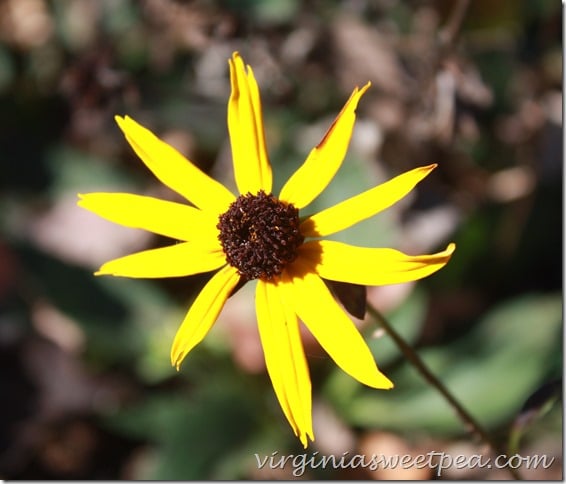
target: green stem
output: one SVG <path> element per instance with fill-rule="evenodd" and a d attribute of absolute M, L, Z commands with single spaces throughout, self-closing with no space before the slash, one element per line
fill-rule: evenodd
<path fill-rule="evenodd" d="M 446 400 L 455 411 L 458 416 L 469 430 L 475 432 L 493 451 L 497 455 L 504 455 L 506 454 L 476 420 L 449 391 L 444 385 L 430 370 L 410 345 L 406 343 L 403 339 L 393 328 L 382 314 L 368 303 L 367 310 L 371 315 L 392 339 L 404 355 L 409 361 L 419 372 L 424 379 L 434 387 Z M 515 480 L 521 480 L 521 477 L 516 469 L 506 467 Z"/>

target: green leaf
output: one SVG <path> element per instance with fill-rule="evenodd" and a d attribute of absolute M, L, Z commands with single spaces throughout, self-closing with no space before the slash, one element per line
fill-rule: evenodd
<path fill-rule="evenodd" d="M 448 346 L 432 348 L 420 351 L 420 355 L 433 372 L 475 418 L 486 426 L 491 427 L 502 424 L 512 416 L 518 407 L 556 364 L 555 360 L 561 356 L 560 341 L 562 303 L 560 295 L 531 295 L 521 297 L 501 305 L 488 314 L 464 337 Z M 365 391 L 351 401 L 348 407 L 347 419 L 353 424 L 372 427 L 376 426 L 398 430 L 417 429 L 446 434 L 457 434 L 465 430 L 452 408 L 446 402 L 436 389 L 427 384 L 408 363 L 390 376 L 397 386 L 390 392 Z"/>
<path fill-rule="evenodd" d="M 387 319 L 394 328 L 407 343 L 414 343 L 419 337 L 426 313 L 427 303 L 427 299 L 424 291 L 417 287 L 411 293 L 400 306 L 393 311 L 386 315 Z M 378 364 L 382 367 L 390 364 L 394 361 L 402 357 L 402 353 L 395 344 L 393 340 L 384 334 L 383 336 L 378 338 L 366 337 L 366 340 Z"/>
<path fill-rule="evenodd" d="M 556 379 L 549 382 L 546 382 L 533 393 L 529 397 L 525 402 L 519 413 L 515 418 L 511 427 L 509 439 L 509 455 L 519 453 L 520 448 L 519 445 L 522 437 L 535 420 L 537 420 L 549 412 L 560 399 L 562 395 L 562 379 Z"/>
<path fill-rule="evenodd" d="M 50 189 L 54 198 L 60 195 L 97 190 L 103 188 L 108 191 L 135 191 L 135 185 L 132 181 L 132 176 L 116 165 L 110 164 L 99 158 L 78 150 L 64 146 L 58 146 L 49 150 L 48 159 L 48 164 L 54 179 Z M 143 170 L 141 162 L 139 168 Z"/>
<path fill-rule="evenodd" d="M 168 480 L 187 480 L 211 478 L 220 469 L 232 468 L 230 464 L 234 462 L 233 455 L 238 454 L 243 444 L 252 436 L 257 423 L 257 413 L 243 379 L 225 374 L 222 376 L 215 373 L 215 379 L 201 382 L 198 387 L 187 394 L 154 393 L 137 405 L 123 409 L 105 419 L 106 424 L 115 430 L 132 437 L 147 439 L 153 449 L 151 465 L 140 469 L 136 479 Z"/>

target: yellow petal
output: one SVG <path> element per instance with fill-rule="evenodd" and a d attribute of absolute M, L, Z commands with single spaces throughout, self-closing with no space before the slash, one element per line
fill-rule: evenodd
<path fill-rule="evenodd" d="M 204 212 L 188 205 L 157 199 L 152 197 L 123 193 L 91 193 L 87 194 L 79 194 L 78 206 L 86 209 L 108 220 L 124 226 L 146 230 L 150 232 L 185 241 L 198 240 L 200 244 L 212 249 L 221 247 L 217 238 L 218 232 L 215 226 L 218 222 L 218 218 L 209 212 Z"/>
<path fill-rule="evenodd" d="M 185 357 L 206 335 L 216 320 L 232 290 L 241 278 L 234 267 L 227 265 L 216 273 L 205 286 L 194 301 L 188 313 L 177 332 L 172 346 L 171 355 L 172 365 L 179 369 L 181 363 Z"/>
<path fill-rule="evenodd" d="M 402 283 L 421 279 L 437 271 L 446 265 L 455 249 L 455 244 L 451 243 L 444 251 L 429 255 L 411 256 L 390 248 L 372 248 L 358 247 L 334 241 L 322 240 L 307 242 L 300 249 L 300 256 L 310 260 L 315 264 L 315 272 L 326 279 L 365 285 L 384 285 Z"/>
<path fill-rule="evenodd" d="M 334 299 L 327 287 L 317 274 L 313 273 L 311 265 L 302 259 L 298 259 L 287 267 L 293 278 L 288 282 L 283 279 L 285 291 L 285 300 L 294 307 L 297 314 L 325 350 L 341 369 L 362 383 L 375 388 L 386 389 L 392 388 L 393 384 L 387 377 L 380 372 L 367 345 L 353 323 L 347 316 Z"/>
<path fill-rule="evenodd" d="M 355 122 L 355 112 L 360 98 L 370 86 L 369 82 L 360 89 L 356 87 L 351 96 L 318 145 L 312 150 L 303 164 L 290 178 L 283 187 L 280 194 L 280 199 L 289 203 L 300 209 L 307 205 L 322 192 L 332 179 L 341 165 L 346 154 Z"/>
<path fill-rule="evenodd" d="M 190 243 L 186 242 L 165 247 L 143 251 L 106 262 L 94 275 L 108 275 L 137 278 L 154 278 L 187 276 L 210 271 L 217 269 L 226 264 L 225 254 L 220 250 L 211 251 Z"/>
<path fill-rule="evenodd" d="M 266 149 L 260 97 L 258 86 L 250 66 L 245 66 L 239 54 L 235 52 L 229 62 L 231 82 L 231 94 L 228 106 L 228 125 L 230 137 L 236 184 L 241 194 L 251 193 L 255 194 L 262 189 L 267 193 L 271 193 L 272 185 L 272 172 Z"/>
<path fill-rule="evenodd" d="M 256 306 L 259 330 L 267 368 L 277 397 L 283 411 L 294 431 L 306 449 L 309 438 L 314 441 L 312 426 L 312 404 L 310 376 L 299 331 L 298 322 L 296 316 L 289 306 L 282 302 L 280 291 L 276 283 L 259 280 L 256 289 Z"/>
<path fill-rule="evenodd" d="M 218 214 L 226 211 L 230 203 L 234 201 L 235 197 L 226 187 L 204 173 L 175 149 L 155 136 L 152 132 L 127 116 L 123 118 L 116 115 L 115 119 L 126 138 L 136 153 L 146 165 L 161 182 L 184 197 L 198 207 L 204 209 L 208 209 Z"/>
<path fill-rule="evenodd" d="M 404 197 L 424 178 L 438 165 L 434 164 L 417 168 L 402 174 L 384 183 L 322 211 L 306 219 L 301 225 L 301 232 L 306 236 L 315 237 L 328 235 L 340 231 L 376 214 L 392 205 Z"/>

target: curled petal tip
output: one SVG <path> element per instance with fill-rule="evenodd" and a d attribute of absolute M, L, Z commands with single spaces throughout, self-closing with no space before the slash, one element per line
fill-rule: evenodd
<path fill-rule="evenodd" d="M 124 130 L 128 125 L 129 124 L 133 124 L 131 123 L 137 124 L 130 116 L 126 115 L 120 116 L 122 115 L 115 115 L 114 117 L 115 121 L 122 130 Z"/>
<path fill-rule="evenodd" d="M 178 373 L 180 370 L 180 368 L 182 363 L 183 357 L 178 357 L 174 360 L 176 361 L 172 361 L 172 367 L 173 365 L 175 369 Z"/>
<path fill-rule="evenodd" d="M 172 351 L 171 356 L 171 365 L 177 370 L 175 371 L 180 371 L 180 367 L 184 358 L 181 353 L 180 355 L 178 352 Z"/>
<path fill-rule="evenodd" d="M 437 163 L 430 163 L 432 164 L 424 165 L 420 166 L 411 171 L 413 171 L 417 170 L 418 171 L 426 171 L 427 173 L 426 172 L 427 175 L 439 166 L 438 165 Z"/>
<path fill-rule="evenodd" d="M 393 388 L 394 386 L 393 382 L 388 378 L 384 375 L 380 373 L 379 377 L 379 381 L 377 381 L 374 387 L 380 389 L 385 390 L 389 390 Z"/>
<path fill-rule="evenodd" d="M 244 66 L 244 61 L 239 52 L 238 51 L 234 51 L 230 60 L 229 58 L 229 64 L 233 65 L 235 67 L 240 64 L 243 68 Z"/>

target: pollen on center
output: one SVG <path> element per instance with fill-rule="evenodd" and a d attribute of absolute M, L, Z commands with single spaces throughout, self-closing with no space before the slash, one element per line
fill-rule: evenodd
<path fill-rule="evenodd" d="M 279 200 L 271 194 L 267 194 L 262 190 L 255 195 L 250 193 L 239 196 L 219 218 L 217 226 L 219 230 L 219 239 L 229 264 L 236 268 L 241 276 L 248 280 L 257 279 L 270 280 L 281 273 L 285 266 L 296 258 L 298 248 L 305 240 L 299 229 L 299 223 L 298 209 L 292 205 Z"/>

